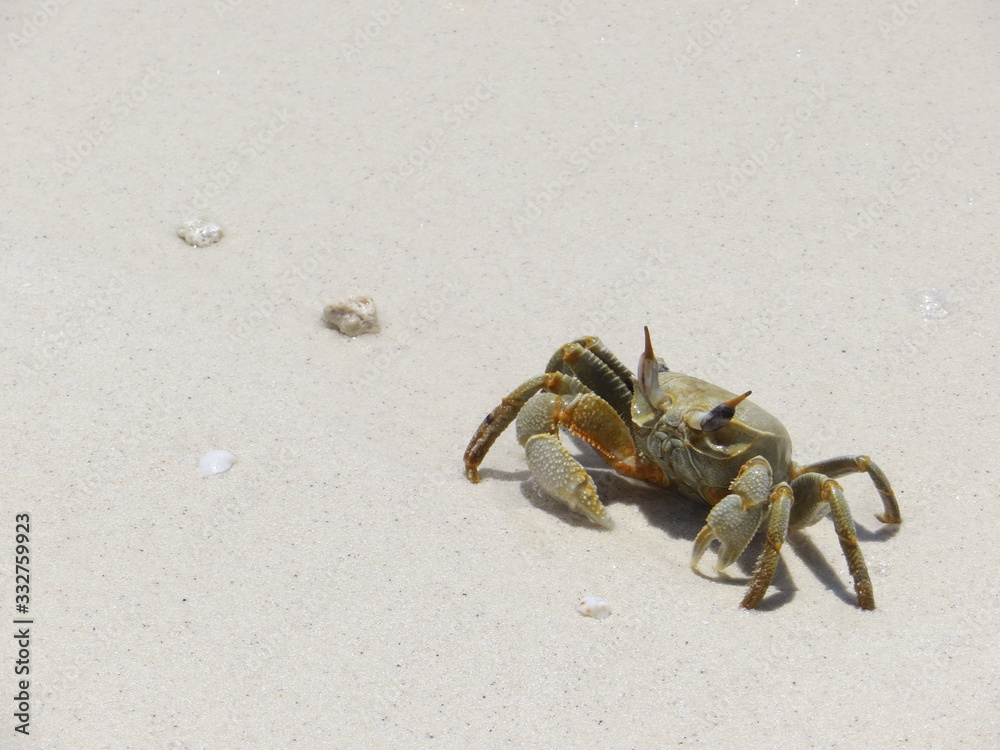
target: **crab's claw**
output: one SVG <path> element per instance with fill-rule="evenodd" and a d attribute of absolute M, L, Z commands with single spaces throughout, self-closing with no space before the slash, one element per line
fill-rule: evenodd
<path fill-rule="evenodd" d="M 715 570 L 722 571 L 738 559 L 758 529 L 766 509 L 766 504 L 744 508 L 742 498 L 738 495 L 732 494 L 727 496 L 714 507 L 708 517 L 707 522 L 696 538 L 691 563 L 691 568 L 696 568 L 708 545 L 716 538 L 721 541 Z"/>
<path fill-rule="evenodd" d="M 723 498 L 709 513 L 706 524 L 696 537 L 691 563 L 691 568 L 696 568 L 707 547 L 715 538 L 720 540 L 716 569 L 722 571 L 737 560 L 757 531 L 767 510 L 772 481 L 771 468 L 764 457 L 756 457 L 746 462 L 730 486 L 733 493 Z"/>

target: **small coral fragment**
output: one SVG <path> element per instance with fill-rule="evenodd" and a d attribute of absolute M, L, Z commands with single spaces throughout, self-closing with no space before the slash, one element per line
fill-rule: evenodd
<path fill-rule="evenodd" d="M 335 328 L 345 335 L 352 337 L 368 333 L 378 333 L 380 329 L 378 318 L 374 303 L 371 298 L 364 296 L 355 296 L 343 301 L 329 305 L 324 309 L 323 316 L 325 321 L 331 328 Z"/>
<path fill-rule="evenodd" d="M 578 605 L 577 610 L 580 614 L 597 619 L 605 619 L 611 615 L 611 607 L 610 603 L 600 597 L 592 596 L 582 597 Z"/>
<path fill-rule="evenodd" d="M 190 245 L 200 247 L 205 247 L 219 241 L 223 235 L 222 229 L 217 225 L 206 221 L 202 219 L 198 219 L 186 222 L 177 230 L 177 234 L 186 242 Z"/>

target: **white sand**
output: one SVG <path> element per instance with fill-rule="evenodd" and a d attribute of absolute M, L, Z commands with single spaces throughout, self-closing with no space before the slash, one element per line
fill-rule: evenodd
<path fill-rule="evenodd" d="M 15 643 L 5 639 L 0 746 L 52 748 L 765 747 L 983 748 L 1000 742 L 997 460 L 998 22 L 995 3 L 672 3 L 667 8 L 575 2 L 221 3 L 6 3 L 3 30 L 3 286 L 2 555 L 12 572 L 15 513 L 31 513 L 31 737 L 14 737 Z M 460 455 L 483 415 L 566 340 L 595 333 L 634 367 L 646 323 L 669 366 L 753 396 L 788 425 L 800 460 L 869 452 L 893 480 L 906 521 L 894 535 L 874 519 L 879 499 L 865 476 L 844 479 L 880 608 L 859 613 L 830 522 L 791 538 L 765 608 L 752 614 L 737 609 L 757 545 L 734 567 L 732 586 L 693 575 L 687 562 L 706 509 L 598 472 L 598 486 L 618 525 L 609 533 L 578 521 L 535 493 L 512 433 L 487 456 L 480 486 L 464 480 Z M 366 293 L 378 304 L 383 333 L 350 341 L 323 325 L 325 303 Z M 199 216 L 225 227 L 219 244 L 192 249 L 175 235 L 180 223 Z M 220 445 L 240 458 L 228 473 L 202 479 L 197 458 Z M 581 596 L 597 594 L 613 603 L 614 615 L 601 622 L 576 613 Z M 13 628 L 13 582 L 6 576 L 0 610 Z"/>

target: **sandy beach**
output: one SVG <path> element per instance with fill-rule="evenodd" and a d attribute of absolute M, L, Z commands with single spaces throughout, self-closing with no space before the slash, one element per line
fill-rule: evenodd
<path fill-rule="evenodd" d="M 1000 590 L 997 585 L 998 260 L 1000 17 L 995 3 L 742 2 L 641 4 L 582 2 L 179 2 L 156 6 L 11 0 L 3 16 L 2 357 L 0 612 L 6 620 L 0 748 L 769 748 L 982 748 L 1000 746 Z M 566 342 L 592 334 L 635 369 L 646 325 L 668 367 L 744 393 L 786 425 L 800 463 L 847 454 L 870 454 L 893 482 L 904 523 L 880 524 L 880 498 L 866 475 L 842 478 L 878 606 L 861 612 L 831 521 L 789 534 L 771 589 L 756 612 L 738 608 L 763 543 L 759 537 L 724 575 L 714 574 L 714 548 L 693 573 L 688 562 L 709 507 L 613 474 L 587 445 L 563 439 L 591 474 L 616 527 L 604 531 L 540 493 L 512 429 L 500 437 L 470 484 L 461 457 L 482 418 Z M 349 338 L 323 323 L 324 307 L 360 294 L 377 305 L 381 332 Z M 221 241 L 189 246 L 176 230 L 195 218 L 219 225 Z M 230 470 L 203 477 L 198 460 L 214 449 L 236 457 Z M 608 601 L 612 615 L 597 620 L 576 611 L 588 595 Z"/>

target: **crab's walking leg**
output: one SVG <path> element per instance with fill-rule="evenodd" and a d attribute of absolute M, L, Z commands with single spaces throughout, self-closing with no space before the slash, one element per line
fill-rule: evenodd
<path fill-rule="evenodd" d="M 665 482 L 660 467 L 639 457 L 627 427 L 610 405 L 594 393 L 580 393 L 573 395 L 561 395 L 553 393 L 537 393 L 528 402 L 517 418 L 517 438 L 525 450 L 532 475 L 544 492 L 560 500 L 573 510 L 586 516 L 595 523 L 610 528 L 612 522 L 598 496 L 593 481 L 580 464 L 570 455 L 558 438 L 558 427 L 562 426 L 594 447 L 610 466 L 624 475 L 653 482 Z"/>
<path fill-rule="evenodd" d="M 810 472 L 796 477 L 791 484 L 795 497 L 795 503 L 789 523 L 792 528 L 810 525 L 825 516 L 827 507 L 830 509 L 836 531 L 853 580 L 859 607 L 868 610 L 875 609 L 873 589 L 868 570 L 856 538 L 856 529 L 842 489 L 838 482 L 820 473 Z"/>
<path fill-rule="evenodd" d="M 781 548 L 787 535 L 789 517 L 794 498 L 792 491 L 787 483 L 780 483 L 771 493 L 769 498 L 770 514 L 765 537 L 765 546 L 758 559 L 750 586 L 740 606 L 746 609 L 753 609 L 757 607 L 769 587 L 777 566 Z"/>
<path fill-rule="evenodd" d="M 561 347 L 551 358 L 546 368 L 546 372 L 561 372 L 571 374 L 611 405 L 627 425 L 631 417 L 631 404 L 633 393 L 633 374 L 595 337 L 584 337 Z"/>
<path fill-rule="evenodd" d="M 794 468 L 793 477 L 808 473 L 819 473 L 831 478 L 841 477 L 853 473 L 867 473 L 878 491 L 882 500 L 884 508 L 884 513 L 875 515 L 881 522 L 889 524 L 898 524 L 902 522 L 898 503 L 888 479 L 884 473 L 867 455 L 849 455 L 819 461 L 808 465 Z"/>
<path fill-rule="evenodd" d="M 558 372 L 552 372 L 529 379 L 504 398 L 501 403 L 488 414 L 478 428 L 467 448 L 464 457 L 467 477 L 474 483 L 479 483 L 478 467 L 498 437 L 513 421 L 530 398 L 542 390 L 560 394 L 570 394 L 589 393 L 590 389 L 575 378 Z"/>

